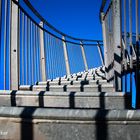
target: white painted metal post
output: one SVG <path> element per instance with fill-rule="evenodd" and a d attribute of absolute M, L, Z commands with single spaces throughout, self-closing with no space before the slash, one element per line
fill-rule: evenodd
<path fill-rule="evenodd" d="M 80 45 L 82 53 L 83 60 L 84 62 L 85 70 L 88 71 L 88 66 L 86 58 L 85 51 L 83 45 L 83 44 L 84 43 L 80 42 L 81 45 Z"/>
<path fill-rule="evenodd" d="M 65 37 L 64 36 L 62 37 L 63 41 L 63 48 L 65 60 L 66 70 L 67 75 L 70 75 L 70 69 L 68 55 L 67 50 L 67 46 L 65 41 Z"/>
<path fill-rule="evenodd" d="M 114 83 L 116 91 L 121 91 L 122 89 L 122 71 L 121 56 L 122 41 L 121 36 L 122 38 L 121 29 L 121 0 L 113 0 L 113 43 L 114 47 L 113 45 L 114 49 L 114 75 L 115 75 L 114 79 Z"/>
<path fill-rule="evenodd" d="M 139 0 L 136 0 L 136 41 L 139 42 Z"/>
<path fill-rule="evenodd" d="M 1 27 L 1 15 L 2 5 L 2 1 L 0 0 L 0 29 Z"/>
<path fill-rule="evenodd" d="M 102 53 L 100 43 L 99 45 L 99 41 L 97 44 L 98 50 L 102 64 L 103 67 L 104 65 L 104 61 Z"/>
<path fill-rule="evenodd" d="M 18 6 L 11 0 L 11 4 L 12 2 L 11 7 L 11 49 L 10 53 L 11 57 L 10 73 L 11 79 L 10 77 L 11 81 L 11 90 L 18 90 L 19 82 L 19 64 L 18 66 L 19 62 L 18 64 L 19 58 L 19 37 L 18 39 L 19 35 L 19 15 Z M 18 2 L 18 0 L 15 1 Z"/>
<path fill-rule="evenodd" d="M 42 29 L 40 29 L 40 57 L 41 71 L 42 77 L 42 81 L 46 81 L 47 77 L 46 76 L 46 67 L 45 54 L 45 50 L 44 46 L 45 48 L 44 43 L 44 33 Z M 43 22 L 40 22 L 40 26 L 43 27 Z"/>
<path fill-rule="evenodd" d="M 104 51 L 104 61 L 105 69 L 106 79 L 108 80 L 109 79 L 108 68 L 108 62 L 107 49 L 107 44 L 106 31 L 106 27 L 105 23 L 106 25 L 104 18 L 104 14 L 102 11 L 101 15 L 102 29 L 103 37 Z"/>
<path fill-rule="evenodd" d="M 0 34 L 1 32 L 2 20 L 1 21 L 2 16 L 1 18 L 2 14 L 1 16 L 2 12 L 2 0 L 0 0 Z M 0 45 L 1 43 L 1 37 L 0 39 Z"/>

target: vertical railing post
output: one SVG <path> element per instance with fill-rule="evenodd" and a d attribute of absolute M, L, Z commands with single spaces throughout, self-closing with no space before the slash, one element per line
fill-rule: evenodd
<path fill-rule="evenodd" d="M 133 48 L 132 37 L 132 0 L 129 0 L 129 31 L 130 41 L 129 46 L 130 44 L 130 93 L 132 93 L 132 76 L 133 62 L 133 51 L 132 46 Z M 132 94 L 132 96 L 133 96 L 133 95 Z"/>
<path fill-rule="evenodd" d="M 45 56 L 45 52 L 44 39 L 44 33 L 42 29 L 40 27 L 40 57 L 41 71 L 42 77 L 42 81 L 46 81 L 47 77 L 46 79 L 46 67 Z M 43 29 L 43 22 L 40 22 L 40 25 Z"/>
<path fill-rule="evenodd" d="M 2 0 L 0 0 L 0 50 L 1 48 L 1 30 L 2 22 L 1 18 L 2 14 Z"/>
<path fill-rule="evenodd" d="M 83 60 L 84 62 L 85 70 L 88 71 L 88 66 L 85 53 L 84 47 L 82 42 L 79 43 L 82 45 L 80 45 L 82 53 Z"/>
<path fill-rule="evenodd" d="M 11 62 L 10 73 L 11 79 L 10 77 L 11 81 L 11 90 L 18 90 L 19 80 L 19 61 L 18 63 L 19 59 L 19 48 L 18 50 L 19 46 L 19 22 L 18 24 L 19 18 L 18 20 L 19 16 L 18 6 L 11 0 L 11 49 L 10 54 Z M 18 0 L 15 1 L 18 2 Z"/>
<path fill-rule="evenodd" d="M 100 43 L 98 41 L 97 44 L 98 50 L 102 64 L 102 66 L 104 66 L 104 62 L 103 55 L 101 49 Z"/>
<path fill-rule="evenodd" d="M 106 31 L 106 27 L 105 23 L 106 25 L 104 18 L 104 14 L 102 11 L 101 15 L 102 29 L 103 37 L 104 51 L 104 59 L 105 71 L 106 79 L 109 80 L 108 67 L 108 61 L 107 48 L 107 42 Z"/>
<path fill-rule="evenodd" d="M 1 32 L 1 19 L 2 7 L 2 1 L 0 0 L 0 34 Z M 0 43 L 1 41 L 1 34 L 0 36 Z"/>
<path fill-rule="evenodd" d="M 139 57 L 140 53 L 139 46 L 139 0 L 136 0 L 136 10 L 135 8 L 136 12 L 135 10 L 136 14 L 135 12 L 136 16 L 136 76 L 135 74 L 136 78 L 136 107 L 139 108 L 140 108 L 140 78 L 139 80 L 140 76 L 140 72 L 138 71 L 140 71 L 139 62 Z"/>
<path fill-rule="evenodd" d="M 121 37 L 122 39 L 121 28 L 121 1 L 119 0 L 114 0 L 112 1 L 113 3 L 112 7 L 113 5 L 113 40 L 114 56 L 114 83 L 116 91 L 121 91 L 122 89 L 122 66 L 121 62 L 122 64 L 121 59 L 122 59 L 121 56 L 122 41 Z"/>
<path fill-rule="evenodd" d="M 124 19 L 123 17 L 124 23 L 124 44 L 123 55 L 124 69 L 127 70 L 127 31 L 126 27 L 127 29 L 126 21 L 127 23 L 126 18 L 126 0 L 124 0 L 124 5 L 123 3 L 124 7 L 123 5 L 124 12 L 123 10 L 124 14 Z"/>
<path fill-rule="evenodd" d="M 66 40 L 65 42 L 65 37 L 63 36 L 62 38 L 63 42 L 63 46 L 64 56 L 66 68 L 66 71 L 67 75 L 70 75 L 70 69 L 68 56 L 67 49 Z"/>

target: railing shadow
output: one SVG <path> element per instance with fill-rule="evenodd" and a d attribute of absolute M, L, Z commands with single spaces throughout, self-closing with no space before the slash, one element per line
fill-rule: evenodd
<path fill-rule="evenodd" d="M 104 80 L 105 80 L 105 76 L 100 75 L 96 70 L 95 73 L 95 74 L 100 77 Z"/>
<path fill-rule="evenodd" d="M 98 109 L 97 112 L 96 117 L 95 115 L 95 119 L 96 123 L 95 121 L 96 132 L 95 137 L 96 135 L 96 140 L 107 140 L 108 138 L 108 126 L 107 122 L 106 117 L 108 113 L 108 110 L 105 110 L 105 98 L 104 94 L 106 93 L 101 92 L 99 96 L 100 99 L 99 100 L 100 108 L 102 109 Z"/>
<path fill-rule="evenodd" d="M 69 108 L 71 109 L 75 109 L 75 92 L 71 92 L 69 95 Z"/>
<path fill-rule="evenodd" d="M 30 107 L 26 106 L 28 107 L 23 106 L 24 108 L 22 112 L 19 117 L 20 117 L 21 120 L 20 125 L 21 123 L 20 130 L 20 140 L 34 140 L 33 124 L 32 119 L 33 121 L 33 114 L 35 111 L 37 107 Z M 39 108 L 40 107 L 44 107 L 44 95 L 45 91 L 40 91 L 38 95 Z M 17 91 L 12 91 L 11 94 L 11 106 L 17 106 L 16 99 L 16 95 Z"/>
<path fill-rule="evenodd" d="M 39 97 L 39 107 L 44 107 L 44 95 L 45 91 L 40 91 L 38 95 Z"/>
<path fill-rule="evenodd" d="M 35 113 L 36 108 L 34 107 L 24 107 L 23 111 L 22 112 L 19 117 L 20 117 L 21 120 L 20 125 L 21 123 L 20 130 L 20 134 L 21 132 L 20 136 L 20 140 L 34 140 L 33 127 L 33 121 L 32 123 L 33 116 L 32 118 L 34 111 Z M 17 106 L 16 101 L 16 95 L 17 91 L 12 91 L 10 96 L 11 100 L 11 106 L 13 107 Z M 43 106 L 43 92 L 40 92 L 39 95 L 39 102 L 40 106 Z"/>
<path fill-rule="evenodd" d="M 10 98 L 11 100 L 11 106 L 16 106 L 16 92 L 18 91 L 14 90 L 11 92 Z"/>
<path fill-rule="evenodd" d="M 19 135 L 21 135 L 21 139 L 19 140 L 34 140 L 33 124 L 33 123 L 32 119 L 33 121 L 33 113 L 35 112 L 36 108 L 30 107 L 24 107 L 24 109 L 22 113 L 20 114 L 21 122 L 21 131 L 20 129 L 21 134 Z"/>

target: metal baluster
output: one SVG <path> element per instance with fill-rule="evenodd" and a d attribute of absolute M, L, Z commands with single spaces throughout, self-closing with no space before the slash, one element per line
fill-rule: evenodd
<path fill-rule="evenodd" d="M 65 74 L 64 70 L 64 66 L 63 68 L 64 64 L 64 59 L 62 51 L 63 53 L 62 42 L 63 41 L 59 40 L 59 45 L 61 49 L 60 62 L 61 63 L 60 66 L 60 72 L 64 72 Z"/>
<path fill-rule="evenodd" d="M 40 31 L 40 59 L 41 69 L 42 77 L 42 81 L 46 81 L 46 76 L 47 78 L 46 73 L 46 64 L 45 59 L 45 55 L 44 51 L 45 53 L 44 46 L 44 32 L 41 28 Z M 40 22 L 40 25 L 43 29 L 43 22 Z"/>
<path fill-rule="evenodd" d="M 0 52 L 1 50 L 1 41 L 2 41 L 1 37 L 1 33 L 2 29 L 1 31 L 2 27 L 2 1 L 0 0 Z M 1 68 L 1 63 L 0 65 L 0 70 Z M 10 80 L 9 81 L 10 83 Z M 10 84 L 9 83 L 9 85 L 10 85 Z"/>
<path fill-rule="evenodd" d="M 52 50 L 52 46 L 53 48 L 52 43 L 52 36 L 50 36 L 50 48 L 51 46 L 50 53 L 50 62 L 51 66 L 50 64 L 51 68 L 50 66 L 51 70 L 50 73 L 52 80 L 53 78 L 53 72 L 54 74 L 53 69 L 53 63 Z"/>
<path fill-rule="evenodd" d="M 139 102 L 140 102 L 140 98 L 139 89 L 140 91 L 139 85 L 140 83 L 139 76 L 140 78 L 139 74 L 140 76 L 139 71 L 139 20 L 138 22 L 139 18 L 138 20 L 139 16 L 138 11 L 139 13 L 138 5 L 138 3 L 139 5 L 138 0 L 136 0 L 136 57 L 137 55 L 136 59 L 137 57 L 136 64 L 136 107 L 140 107 Z"/>
<path fill-rule="evenodd" d="M 114 42 L 113 40 L 114 52 L 114 72 L 115 76 L 114 79 L 114 83 L 116 91 L 121 91 L 122 89 L 122 75 L 121 71 L 122 73 L 121 57 L 121 43 L 122 45 L 121 39 L 122 35 L 121 34 L 121 1 L 119 0 L 113 0 L 113 18 L 114 16 L 113 20 L 114 18 L 113 25 L 113 38 Z"/>
<path fill-rule="evenodd" d="M 124 0 L 124 67 L 126 71 L 127 69 L 127 37 L 126 24 L 126 0 Z"/>
<path fill-rule="evenodd" d="M 82 45 L 80 45 L 82 53 L 83 60 L 84 62 L 85 70 L 88 71 L 88 66 L 85 53 L 84 47 L 82 41 L 79 43 Z"/>
<path fill-rule="evenodd" d="M 31 22 L 31 26 L 32 32 L 31 30 L 32 36 L 32 84 L 35 84 L 35 75 L 36 67 L 35 64 L 36 66 L 35 61 L 35 49 L 34 36 L 34 29 L 33 22 Z"/>
<path fill-rule="evenodd" d="M 49 49 L 48 54 L 49 69 L 49 76 L 51 79 L 51 61 L 52 63 L 51 56 L 51 36 L 49 34 L 48 47 L 48 51 Z"/>
<path fill-rule="evenodd" d="M 28 75 L 29 81 L 28 82 L 30 83 L 28 83 L 30 86 L 31 82 L 32 77 L 30 76 L 32 76 L 31 71 L 32 73 L 31 68 L 31 46 L 30 41 L 31 43 L 31 39 L 30 32 L 31 34 L 30 28 L 31 30 L 30 25 L 30 20 L 28 17 Z"/>
<path fill-rule="evenodd" d="M 20 43 L 21 39 L 20 32 L 20 24 L 21 20 L 20 22 L 21 18 L 20 15 L 21 11 L 22 10 L 18 9 L 18 14 L 19 12 L 18 17 L 18 75 L 19 81 L 18 85 L 20 85 L 20 64 L 21 60 L 20 55 L 20 46 L 21 48 Z"/>
<path fill-rule="evenodd" d="M 25 19 L 24 13 L 22 13 L 22 63 L 21 61 L 22 65 L 22 83 L 23 85 L 25 81 L 24 80 L 24 55 L 25 51 L 24 50 L 24 44 L 25 46 L 24 41 L 25 34 L 24 36 L 25 30 L 24 26 L 25 24 L 24 18 Z"/>
<path fill-rule="evenodd" d="M 130 91 L 132 94 L 132 76 L 133 62 L 133 57 L 132 44 L 133 46 L 132 41 L 132 0 L 129 0 L 129 30 L 130 34 L 129 32 L 130 37 L 129 35 L 130 45 Z"/>
<path fill-rule="evenodd" d="M 28 32 L 27 31 L 28 29 L 27 16 L 25 16 L 25 24 L 26 22 L 25 27 L 25 32 L 26 30 L 25 35 L 25 43 L 26 41 L 25 50 L 26 48 L 25 55 L 25 60 L 26 62 L 25 61 L 26 69 L 26 86 L 28 83 L 28 59 L 27 61 L 28 57 L 27 58 L 28 54 L 28 36 L 27 38 Z"/>
<path fill-rule="evenodd" d="M 38 49 L 37 47 L 38 51 L 38 73 L 39 79 L 38 79 L 40 82 L 41 78 L 41 70 L 40 57 L 40 30 L 38 26 L 37 28 L 37 43 Z"/>
<path fill-rule="evenodd" d="M 70 69 L 68 56 L 67 47 L 64 35 L 62 38 L 63 40 L 63 48 L 65 60 L 66 69 L 67 75 L 70 75 Z"/>
<path fill-rule="evenodd" d="M 53 49 L 54 51 L 54 47 L 53 40 L 54 42 L 54 37 L 52 36 L 51 44 L 52 48 L 52 67 L 53 75 L 53 79 L 55 76 L 54 62 L 55 63 L 54 53 Z"/>
<path fill-rule="evenodd" d="M 49 40 L 49 34 L 46 35 L 46 41 L 47 39 L 46 43 L 47 41 L 46 48 L 46 53 L 47 61 L 46 59 L 47 63 L 46 62 L 47 69 L 46 67 L 47 71 L 47 77 L 49 80 L 50 76 L 50 52 L 49 45 L 50 47 Z"/>
<path fill-rule="evenodd" d="M 39 82 L 39 68 L 40 70 L 39 65 L 39 52 L 38 48 L 39 48 L 38 42 L 37 38 L 38 40 L 38 27 L 36 25 L 36 40 L 35 38 L 36 42 L 36 51 L 37 55 L 36 53 L 37 59 L 37 82 Z"/>
<path fill-rule="evenodd" d="M 58 73 L 57 60 L 58 62 L 56 55 L 57 50 L 56 45 L 56 39 L 55 37 L 53 42 L 54 50 L 54 59 L 55 57 L 54 62 L 55 73 L 55 77 L 59 76 L 57 75 Z"/>
<path fill-rule="evenodd" d="M 55 64 L 54 51 L 53 52 L 54 48 L 54 37 L 52 35 L 52 43 L 51 41 L 52 45 L 52 61 L 53 59 L 52 64 L 53 74 L 53 78 L 55 78 L 55 67 L 54 69 Z"/>
<path fill-rule="evenodd" d="M 61 56 L 61 49 L 60 42 L 57 38 L 56 40 L 56 44 L 57 50 L 58 51 L 60 52 L 56 54 L 57 56 L 58 62 L 57 60 L 58 71 L 58 75 L 61 76 L 62 75 L 61 72 L 62 74 L 61 67 L 62 64 L 60 54 Z M 60 64 L 60 62 L 61 62 L 61 63 Z"/>
<path fill-rule="evenodd" d="M 47 60 L 46 47 L 46 41 L 47 43 L 46 36 L 46 32 L 44 32 L 44 48 L 45 60 L 46 60 L 45 63 L 46 69 L 45 67 L 46 72 L 45 70 L 46 74 L 47 75 L 47 62 L 46 64 Z M 47 81 L 47 76 L 46 78 Z"/>
<path fill-rule="evenodd" d="M 101 15 L 102 21 L 101 19 L 102 23 L 102 28 L 103 36 L 104 50 L 104 59 L 105 67 L 105 71 L 106 79 L 108 80 L 109 79 L 108 70 L 108 63 L 107 58 L 108 60 L 107 51 L 107 45 L 108 47 L 107 42 L 107 32 L 106 19 L 104 19 L 104 14 L 102 11 Z"/>
<path fill-rule="evenodd" d="M 102 52 L 101 47 L 99 42 L 97 42 L 98 51 L 99 53 L 102 64 L 103 67 L 104 65 L 104 61 Z"/>
<path fill-rule="evenodd" d="M 49 68 L 48 63 L 49 62 L 48 57 L 48 36 L 46 32 L 45 33 L 45 40 L 46 42 L 45 47 L 46 61 L 46 74 L 48 77 L 47 78 L 49 77 L 49 73 L 48 75 L 49 72 Z M 47 79 L 46 78 L 46 80 L 47 80 Z"/>
<path fill-rule="evenodd" d="M 33 45 L 34 43 L 33 48 L 34 46 L 33 51 L 33 55 L 34 65 L 33 63 L 34 67 L 34 84 L 35 84 L 37 80 L 35 79 L 37 79 L 36 76 L 36 49 L 35 36 L 35 24 L 33 22 L 33 43 L 34 41 Z"/>
<path fill-rule="evenodd" d="M 136 0 L 136 41 L 139 42 L 139 6 L 138 8 L 139 4 L 139 0 Z"/>
<path fill-rule="evenodd" d="M 1 33 L 1 28 L 2 22 L 1 24 L 2 20 L 1 21 L 2 13 L 2 1 L 0 0 L 0 31 Z M 1 34 L 0 36 L 0 44 L 1 42 Z"/>
<path fill-rule="evenodd" d="M 37 82 L 36 80 L 37 83 L 39 80 L 39 76 L 38 71 L 39 73 L 38 66 L 38 51 L 37 47 L 38 49 L 37 38 L 37 26 L 35 24 L 35 47 L 36 61 L 36 78 Z"/>
<path fill-rule="evenodd" d="M 6 29 L 7 25 L 7 7 L 8 3 L 7 5 L 7 0 L 5 0 L 4 7 L 4 44 L 3 42 L 4 50 L 4 62 L 3 60 L 4 64 L 3 62 L 4 66 L 4 91 L 6 88 L 6 50 L 7 46 L 6 48 L 7 42 L 6 44 L 7 38 L 7 27 Z"/>
<path fill-rule="evenodd" d="M 34 55 L 34 51 L 33 38 L 33 34 L 32 21 L 31 22 L 31 64 L 32 78 L 32 84 L 34 84 L 34 66 L 35 68 L 33 56 Z"/>
<path fill-rule="evenodd" d="M 133 56 L 132 52 L 133 54 L 132 49 L 132 44 L 133 46 L 132 41 L 132 0 L 129 0 L 129 30 L 130 34 L 129 32 L 130 37 L 129 35 L 130 39 L 130 68 L 133 69 L 133 63 L 132 65 L 133 61 L 133 57 L 131 56 Z"/>
<path fill-rule="evenodd" d="M 14 90 L 18 90 L 19 79 L 18 74 L 18 70 L 19 72 L 18 67 L 19 69 L 18 64 L 18 57 L 19 59 L 18 54 L 19 56 L 18 51 L 18 46 L 19 46 L 18 42 L 19 44 L 18 40 L 19 42 L 18 35 L 19 37 L 18 25 L 19 27 L 18 22 L 18 7 L 12 0 L 11 13 L 12 11 L 11 16 L 11 69 L 10 67 L 11 73 L 11 89 Z M 17 2 L 19 1 L 17 0 L 16 0 Z"/>
<path fill-rule="evenodd" d="M 11 51 L 11 44 L 10 40 L 11 30 L 11 0 L 9 3 L 9 37 L 8 35 L 9 42 L 8 46 L 9 50 L 9 54 Z M 11 89 L 11 83 L 10 85 L 11 81 L 11 70 L 10 72 L 11 64 L 11 59 L 9 55 L 9 71 L 8 69 L 9 75 L 9 89 Z M 1 11 L 1 10 L 0 9 L 0 11 Z M 1 14 L 0 13 L 0 15 L 1 15 Z M 1 31 L 1 30 L 0 29 L 0 31 Z"/>
<path fill-rule="evenodd" d="M 27 58 L 26 56 L 27 60 L 26 59 L 27 64 L 26 62 L 27 68 L 27 84 L 29 84 L 29 80 L 30 78 L 28 72 L 29 74 L 29 18 L 27 16 L 27 44 L 26 49 L 27 47 L 27 54 L 26 52 Z"/>
<path fill-rule="evenodd" d="M 57 77 L 57 70 L 58 72 L 57 64 L 57 60 L 58 62 L 56 55 L 57 50 L 55 49 L 57 49 L 56 46 L 56 39 L 55 37 L 53 43 L 54 41 L 53 45 L 54 43 L 54 50 L 55 48 L 54 55 L 55 60 L 54 63 L 55 73 L 55 77 Z"/>

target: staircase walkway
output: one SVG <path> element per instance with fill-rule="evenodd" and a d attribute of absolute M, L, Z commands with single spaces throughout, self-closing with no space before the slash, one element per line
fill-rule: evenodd
<path fill-rule="evenodd" d="M 115 92 L 115 89 L 113 88 L 113 84 L 107 83 L 107 81 L 105 78 L 105 74 L 102 66 L 97 69 L 90 69 L 89 71 L 85 72 L 80 72 L 76 74 L 74 74 L 70 76 L 66 76 L 43 82 L 38 82 L 37 85 L 31 86 L 20 86 L 20 91 L 19 92 L 26 95 L 24 98 L 19 96 L 16 101 L 17 101 L 18 107 L 19 106 L 39 106 L 39 100 L 37 100 L 37 96 L 35 95 L 42 96 L 43 96 L 43 105 L 44 107 L 69 108 L 85 108 L 92 109 L 90 108 L 103 109 L 121 109 L 130 108 L 131 103 L 131 99 L 129 94 L 126 94 L 122 92 Z M 33 96 L 32 101 L 27 99 L 30 95 Z M 33 90 L 31 91 L 29 93 L 29 90 Z"/>
<path fill-rule="evenodd" d="M 4 121 L 8 122 L 5 127 L 9 133 L 6 138 L 22 139 L 39 140 L 37 139 L 46 140 L 110 140 L 119 140 L 121 137 L 121 140 L 132 139 L 138 139 L 140 135 L 139 133 L 140 125 L 140 110 L 131 110 L 131 96 L 122 92 L 115 92 L 112 84 L 107 82 L 105 78 L 104 67 L 100 67 L 95 69 L 90 69 L 89 71 L 81 72 L 74 74 L 70 76 L 66 76 L 43 82 L 39 82 L 35 85 L 31 86 L 20 86 L 19 91 L 0 91 L 0 123 L 4 125 Z M 10 127 L 13 131 L 13 133 L 10 133 Z"/>

